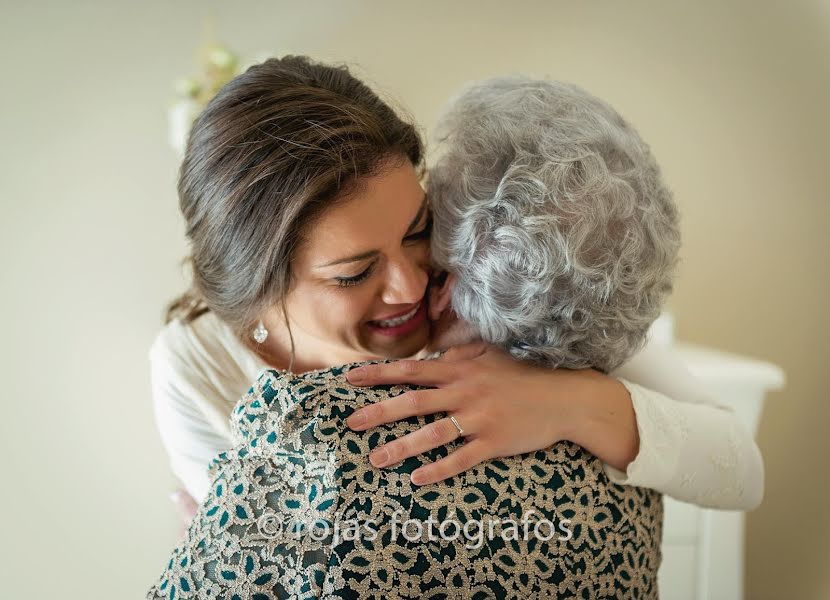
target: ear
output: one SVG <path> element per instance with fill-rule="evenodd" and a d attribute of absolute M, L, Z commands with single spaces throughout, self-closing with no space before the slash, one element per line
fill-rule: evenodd
<path fill-rule="evenodd" d="M 441 285 L 436 285 L 430 290 L 429 315 L 432 320 L 437 320 L 440 316 L 450 305 L 452 288 L 455 280 L 455 274 L 448 274 Z"/>

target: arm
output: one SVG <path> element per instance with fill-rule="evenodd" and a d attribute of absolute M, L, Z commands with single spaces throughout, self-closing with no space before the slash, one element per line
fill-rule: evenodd
<path fill-rule="evenodd" d="M 553 396 L 552 413 L 561 415 L 561 427 L 557 437 L 576 443 L 604 462 L 606 471 L 613 482 L 618 483 L 611 474 L 618 474 L 629 466 L 637 457 L 641 447 L 638 429 L 638 419 L 629 390 L 625 382 L 590 369 L 569 372 L 579 379 L 579 386 L 575 386 L 573 394 L 562 401 Z M 567 403 L 568 410 L 564 411 L 564 403 Z M 556 381 L 554 385 L 559 386 L 562 382 Z M 558 370 L 562 374 L 568 371 Z"/>
<path fill-rule="evenodd" d="M 701 385 L 677 363 L 658 362 L 653 355 L 638 357 L 640 381 L 672 393 L 674 398 L 592 370 L 551 369 L 519 363 L 495 348 L 483 349 L 473 345 L 451 349 L 439 359 L 364 366 L 347 373 L 350 383 L 362 386 L 407 383 L 437 388 L 408 392 L 356 411 L 346 422 L 352 429 L 364 429 L 416 415 L 444 412 L 456 417 L 463 427 L 467 442 L 448 456 L 413 473 L 413 481 L 420 485 L 438 481 L 467 470 L 479 461 L 546 448 L 563 439 L 577 443 L 606 463 L 605 470 L 614 482 L 647 487 L 702 506 L 747 510 L 759 505 L 763 492 L 763 465 L 755 441 L 730 410 L 717 405 L 700 391 Z M 372 463 L 379 468 L 455 440 L 460 435 L 447 417 L 376 449 Z M 632 364 L 616 373 L 631 373 Z"/>
<path fill-rule="evenodd" d="M 560 429 L 552 439 L 568 439 L 584 447 L 605 462 L 605 471 L 614 482 L 653 488 L 683 501 L 724 509 L 748 510 L 759 506 L 763 495 L 764 473 L 762 458 L 753 437 L 730 408 L 716 404 L 678 358 L 671 351 L 651 344 L 610 377 L 588 370 L 580 371 L 569 387 L 556 372 L 551 374 L 546 391 L 526 387 L 524 382 L 514 384 L 537 395 L 549 408 L 546 414 L 539 415 L 525 407 L 537 427 L 545 427 L 545 419 Z M 449 305 L 450 276 L 443 286 L 430 288 L 430 315 L 436 328 L 434 345 L 439 349 L 468 340 L 442 339 L 444 333 L 452 330 L 453 315 Z M 506 429 L 504 421 L 498 426 Z"/>
<path fill-rule="evenodd" d="M 628 390 L 636 420 L 639 450 L 633 461 L 622 469 L 606 461 L 605 470 L 611 480 L 617 483 L 652 488 L 680 500 L 706 507 L 733 510 L 751 510 L 759 505 L 763 497 L 764 469 L 760 451 L 752 435 L 730 408 L 717 403 L 706 393 L 703 383 L 695 378 L 670 348 L 649 345 L 630 361 L 613 373 Z"/>
<path fill-rule="evenodd" d="M 208 467 L 215 455 L 233 446 L 229 435 L 211 415 L 210 408 L 202 405 L 217 392 L 180 356 L 161 341 L 157 341 L 150 350 L 151 376 L 151 388 L 156 422 L 162 442 L 168 454 L 172 471 L 182 482 L 188 493 L 199 503 L 204 498 L 209 486 Z"/>

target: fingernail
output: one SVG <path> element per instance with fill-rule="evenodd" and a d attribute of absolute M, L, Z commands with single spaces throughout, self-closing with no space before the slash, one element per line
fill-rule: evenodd
<path fill-rule="evenodd" d="M 411 482 L 416 485 L 423 483 L 426 479 L 425 475 L 421 471 L 417 470 L 411 474 Z"/>
<path fill-rule="evenodd" d="M 388 458 L 388 453 L 384 448 L 379 450 L 375 450 L 370 453 L 370 461 L 374 466 L 379 467 L 383 466 L 387 462 Z"/>
<path fill-rule="evenodd" d="M 357 369 L 348 371 L 346 375 L 348 381 L 352 383 L 358 383 L 364 380 L 364 374 L 359 368 Z"/>
<path fill-rule="evenodd" d="M 367 419 L 365 413 L 362 411 L 355 411 L 351 416 L 347 418 L 347 423 L 349 427 L 353 428 L 362 426 L 366 423 Z"/>

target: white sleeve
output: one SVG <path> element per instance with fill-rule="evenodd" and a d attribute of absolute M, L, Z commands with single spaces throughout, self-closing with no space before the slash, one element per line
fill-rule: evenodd
<path fill-rule="evenodd" d="M 188 492 L 197 502 L 201 502 L 207 494 L 210 484 L 208 469 L 213 458 L 233 445 L 231 439 L 201 407 L 205 399 L 217 393 L 199 373 L 172 350 L 159 343 L 155 343 L 149 353 L 151 368 L 151 388 L 156 421 L 162 442 L 168 454 L 172 471 L 181 481 Z"/>
<path fill-rule="evenodd" d="M 624 472 L 605 464 L 605 470 L 612 482 L 651 488 L 677 499 L 705 507 L 732 510 L 752 510 L 762 502 L 764 487 L 764 468 L 761 454 L 752 434 L 730 407 L 718 403 L 706 391 L 703 382 L 694 377 L 671 348 L 650 344 L 630 361 L 611 374 L 619 379 L 629 391 L 635 412 L 640 441 L 639 453 Z"/>

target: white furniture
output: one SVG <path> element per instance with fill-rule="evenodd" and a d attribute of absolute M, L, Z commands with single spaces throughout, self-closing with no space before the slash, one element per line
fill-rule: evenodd
<path fill-rule="evenodd" d="M 743 600 L 744 552 L 744 513 L 736 511 L 719 511 L 700 508 L 664 497 L 665 513 L 663 543 L 663 561 L 658 576 L 661 600 Z M 717 399 L 732 406 L 753 433 L 757 433 L 766 392 L 783 387 L 784 375 L 781 369 L 769 363 L 689 344 L 677 343 L 675 347 L 691 372 L 702 380 Z M 672 338 L 671 317 L 665 316 L 651 333 L 666 343 Z"/>

